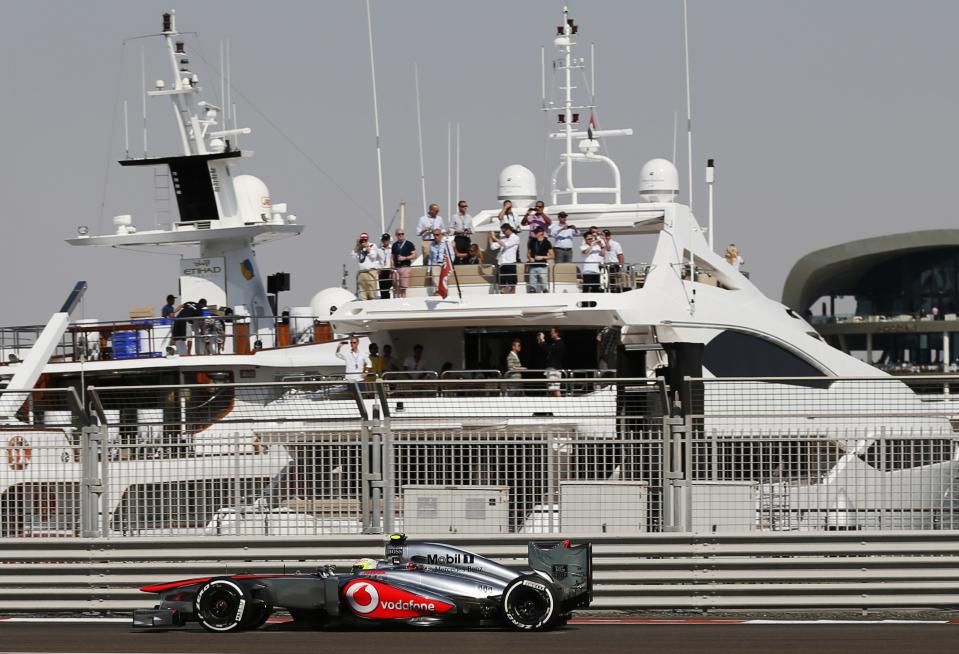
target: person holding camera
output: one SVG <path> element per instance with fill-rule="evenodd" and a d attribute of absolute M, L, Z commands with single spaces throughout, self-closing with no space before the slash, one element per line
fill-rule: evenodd
<path fill-rule="evenodd" d="M 545 205 L 543 201 L 537 201 L 534 206 L 529 208 L 521 223 L 524 226 L 528 226 L 531 235 L 534 233 L 537 227 L 541 228 L 545 231 L 551 226 L 552 220 L 548 215 L 544 213 Z"/>
<path fill-rule="evenodd" d="M 379 249 L 369 242 L 369 235 L 365 231 L 359 235 L 353 254 L 357 261 L 359 269 L 357 280 L 357 286 L 359 299 L 364 300 L 376 299 L 378 288 L 378 270 L 381 264 L 379 253 Z"/>
<path fill-rule="evenodd" d="M 549 233 L 553 240 L 553 245 L 555 252 L 555 263 L 568 263 L 572 262 L 572 257 L 573 239 L 579 235 L 579 233 L 576 227 L 567 223 L 567 213 L 562 211 L 557 214 L 559 223 L 555 223 L 550 226 Z"/>
<path fill-rule="evenodd" d="M 389 233 L 383 233 L 381 236 L 381 244 L 377 249 L 380 262 L 380 268 L 378 273 L 379 293 L 381 299 L 389 299 L 391 290 L 393 286 L 392 251 L 391 237 Z"/>
<path fill-rule="evenodd" d="M 490 235 L 492 240 L 491 249 L 498 250 L 497 257 L 498 282 L 500 293 L 505 294 L 514 294 L 517 281 L 517 265 L 518 251 L 520 240 L 513 228 L 508 222 L 502 222 L 501 227 L 502 237 L 493 232 Z"/>
<path fill-rule="evenodd" d="M 545 229 L 538 225 L 533 228 L 533 233 L 527 244 L 528 253 L 529 293 L 544 293 L 549 292 L 549 279 L 548 266 L 550 262 L 554 260 L 555 255 L 552 244 L 546 237 Z"/>
<path fill-rule="evenodd" d="M 507 223 L 510 225 L 513 232 L 518 233 L 520 225 L 512 210 L 512 202 L 509 200 L 505 200 L 501 209 L 498 215 L 498 221 L 500 224 Z"/>
<path fill-rule="evenodd" d="M 605 242 L 591 232 L 584 234 L 584 243 L 581 248 L 581 251 L 584 256 L 584 264 L 582 270 L 583 293 L 596 293 L 601 292 L 600 283 L 600 266 L 603 262 L 605 250 Z"/>
<path fill-rule="evenodd" d="M 468 212 L 468 205 L 465 200 L 460 200 L 457 206 L 458 212 L 451 217 L 450 227 L 453 237 L 453 242 L 456 257 L 465 257 L 471 244 L 472 226 L 472 217 Z"/>

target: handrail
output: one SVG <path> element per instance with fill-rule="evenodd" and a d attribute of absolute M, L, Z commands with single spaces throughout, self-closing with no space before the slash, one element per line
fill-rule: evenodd
<path fill-rule="evenodd" d="M 381 379 L 386 380 L 394 380 L 398 381 L 402 380 L 411 381 L 438 380 L 439 376 L 436 370 L 420 370 L 418 371 L 387 371 L 383 373 Z"/>
<path fill-rule="evenodd" d="M 454 379 L 474 380 L 483 379 L 495 379 L 502 378 L 502 371 L 495 369 L 464 369 L 460 370 L 448 370 L 441 373 L 440 380 Z"/>
<path fill-rule="evenodd" d="M 529 287 L 531 267 L 544 265 L 548 268 L 547 281 L 548 292 L 559 292 L 571 285 L 584 292 L 612 293 L 642 288 L 646 277 L 653 268 L 653 264 L 645 262 L 631 262 L 617 263 L 574 261 L 558 263 L 554 261 L 532 263 L 520 261 L 516 264 L 522 267 L 522 273 L 517 280 L 517 287 Z M 422 264 L 417 266 L 408 266 L 399 268 L 385 267 L 357 271 L 354 280 L 357 296 L 361 293 L 360 276 L 371 272 L 376 277 L 374 299 L 380 299 L 384 291 L 394 298 L 396 281 L 394 273 L 399 270 L 409 270 L 415 282 L 407 290 L 427 288 L 430 294 L 435 294 L 441 264 Z M 498 283 L 500 264 L 481 262 L 477 264 L 455 264 L 446 282 L 452 294 L 457 284 L 464 289 L 490 289 L 495 294 L 502 292 Z M 583 271 L 586 266 L 596 266 L 599 277 L 594 285 L 584 287 Z M 464 268 L 470 266 L 481 266 L 481 274 L 464 274 Z"/>

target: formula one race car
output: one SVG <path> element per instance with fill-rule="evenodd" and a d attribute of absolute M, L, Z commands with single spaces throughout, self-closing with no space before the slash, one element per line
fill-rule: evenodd
<path fill-rule="evenodd" d="M 153 608 L 134 611 L 133 626 L 152 629 L 181 626 L 195 620 L 209 632 L 231 632 L 261 627 L 276 608 L 286 609 L 296 621 L 318 627 L 393 622 L 474 626 L 508 626 L 517 630 L 544 631 L 565 624 L 574 609 L 588 606 L 592 598 L 591 544 L 572 545 L 568 540 L 528 543 L 529 571 L 518 571 L 462 549 L 439 543 L 409 543 L 403 534 L 393 534 L 388 541 L 384 560 L 360 559 L 348 574 L 337 574 L 332 566 L 323 567 L 314 574 L 242 575 L 200 578 L 143 586 L 141 591 L 160 594 L 160 603 Z"/>

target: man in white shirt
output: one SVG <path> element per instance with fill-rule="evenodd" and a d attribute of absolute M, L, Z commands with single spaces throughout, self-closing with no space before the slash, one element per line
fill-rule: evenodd
<path fill-rule="evenodd" d="M 467 212 L 468 208 L 468 204 L 463 200 L 459 200 L 457 208 L 457 213 L 454 214 L 450 222 L 450 230 L 454 239 L 453 243 L 457 256 L 465 256 L 468 252 L 471 241 L 470 237 L 472 233 L 472 216 Z"/>
<path fill-rule="evenodd" d="M 353 381 L 363 381 L 366 371 L 372 368 L 372 364 L 367 354 L 365 354 L 359 351 L 359 338 L 354 336 L 349 339 L 350 350 L 345 353 L 341 351 L 343 347 L 344 343 L 342 342 L 338 345 L 335 356 L 345 362 L 345 379 Z"/>
<path fill-rule="evenodd" d="M 605 237 L 605 247 L 604 260 L 608 274 L 608 283 L 609 291 L 616 293 L 621 292 L 622 288 L 622 265 L 625 260 L 623 248 L 617 241 L 613 240 L 610 229 L 604 229 L 603 233 Z"/>
<path fill-rule="evenodd" d="M 423 242 L 422 246 L 423 264 L 429 262 L 430 248 L 433 244 L 434 238 L 434 230 L 438 229 L 445 234 L 445 227 L 443 219 L 439 214 L 439 208 L 438 204 L 434 203 L 429 206 L 427 214 L 420 218 L 417 225 L 417 233 L 421 237 Z"/>
<path fill-rule="evenodd" d="M 393 283 L 392 250 L 392 240 L 389 233 L 384 233 L 381 237 L 381 246 L 377 248 L 380 261 L 380 268 L 378 274 L 379 291 L 381 299 L 389 299 Z"/>
<path fill-rule="evenodd" d="M 603 262 L 605 246 L 598 237 L 591 233 L 584 234 L 584 243 L 581 248 L 581 251 L 585 262 L 582 269 L 583 287 L 583 293 L 592 293 L 601 292 L 600 285 L 600 264 Z"/>
<path fill-rule="evenodd" d="M 425 364 L 423 360 L 423 346 L 420 344 L 414 344 L 412 355 L 405 359 L 403 365 L 403 370 L 412 373 L 420 373 L 418 374 L 408 374 L 409 379 L 420 379 L 424 378 Z"/>
<path fill-rule="evenodd" d="M 360 234 L 355 248 L 352 253 L 358 263 L 359 271 L 357 278 L 357 287 L 359 299 L 364 300 L 376 299 L 378 288 L 378 270 L 381 265 L 379 249 L 375 245 L 370 243 L 368 234 L 365 232 Z"/>
<path fill-rule="evenodd" d="M 495 232 L 491 233 L 492 242 L 490 246 L 492 250 L 498 250 L 497 257 L 498 281 L 500 292 L 504 294 L 514 294 L 517 281 L 517 268 L 516 268 L 518 249 L 520 242 L 519 236 L 513 232 L 513 228 L 507 221 L 501 225 L 502 236 L 498 236 Z"/>

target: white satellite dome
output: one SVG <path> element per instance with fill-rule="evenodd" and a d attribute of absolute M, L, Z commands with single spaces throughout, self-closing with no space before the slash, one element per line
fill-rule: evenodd
<path fill-rule="evenodd" d="M 355 295 L 347 290 L 339 287 L 331 287 L 320 291 L 314 295 L 310 302 L 310 306 L 313 315 L 317 320 L 324 321 L 329 321 L 333 313 L 341 306 L 356 299 Z"/>
<path fill-rule="evenodd" d="M 240 217 L 243 224 L 252 224 L 269 221 L 272 216 L 272 202 L 268 188 L 262 180 L 252 175 L 239 175 L 234 177 L 233 181 Z"/>
<path fill-rule="evenodd" d="M 640 171 L 639 186 L 640 199 L 645 202 L 668 203 L 677 201 L 679 191 L 679 182 L 678 171 L 671 161 L 661 158 L 655 158 L 645 163 Z"/>
<path fill-rule="evenodd" d="M 537 194 L 536 179 L 532 171 L 522 165 L 514 164 L 508 166 L 501 171 L 498 180 L 498 198 L 500 202 L 507 200 L 512 201 L 516 208 L 521 208 L 535 201 Z"/>

